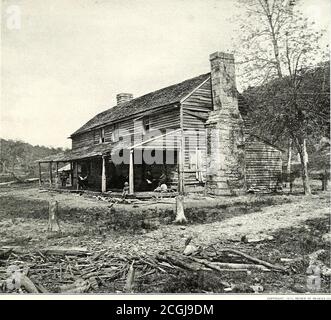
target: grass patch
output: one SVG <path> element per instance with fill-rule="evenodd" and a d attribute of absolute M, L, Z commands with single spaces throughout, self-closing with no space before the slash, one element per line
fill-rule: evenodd
<path fill-rule="evenodd" d="M 44 201 L 30 200 L 22 198 L 18 198 L 13 196 L 0 196 L 0 218 L 23 218 L 44 219 L 48 219 L 48 202 Z"/>
<path fill-rule="evenodd" d="M 48 201 L 44 200 L 33 200 L 7 195 L 5 196 L 0 196 L 0 218 L 9 218 L 13 219 L 17 218 L 38 219 L 48 219 L 49 209 L 49 205 Z M 87 208 L 83 209 L 75 207 L 69 207 L 64 205 L 66 204 L 59 203 L 59 216 L 60 220 L 64 221 L 79 222 L 83 222 L 87 223 L 94 224 L 100 219 L 102 219 L 103 215 L 102 208 Z"/>

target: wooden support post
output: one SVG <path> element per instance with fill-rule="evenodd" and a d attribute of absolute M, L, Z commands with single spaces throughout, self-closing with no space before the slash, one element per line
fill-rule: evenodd
<path fill-rule="evenodd" d="M 134 166 L 133 159 L 133 150 L 130 150 L 130 154 L 129 171 L 129 194 L 133 194 L 134 192 L 134 175 L 133 164 Z"/>
<path fill-rule="evenodd" d="M 73 163 L 71 160 L 70 165 L 70 174 L 71 182 L 71 186 L 72 188 L 74 184 L 74 180 L 73 173 L 74 173 L 73 170 Z"/>
<path fill-rule="evenodd" d="M 42 183 L 42 179 L 41 168 L 41 164 L 42 163 L 38 162 L 39 172 L 39 187 L 41 187 Z"/>
<path fill-rule="evenodd" d="M 183 112 L 183 108 L 181 104 L 180 107 L 180 124 L 181 130 L 180 145 L 179 156 L 178 163 L 179 161 L 178 171 L 179 177 L 178 175 L 179 183 L 178 189 L 180 195 L 184 194 L 185 190 L 184 183 L 184 163 L 185 159 L 184 150 L 185 143 L 184 130 L 184 125 L 183 123 L 184 119 Z"/>
<path fill-rule="evenodd" d="M 102 192 L 106 192 L 106 181 L 107 183 L 106 178 L 106 156 L 102 156 L 102 173 L 101 190 Z"/>
<path fill-rule="evenodd" d="M 52 172 L 52 162 L 49 162 L 49 167 L 50 179 L 49 177 L 50 186 L 52 186 L 53 179 Z"/>
<path fill-rule="evenodd" d="M 59 170 L 59 164 L 60 163 L 56 162 L 56 173 L 55 182 L 55 186 L 58 190 L 60 185 L 59 180 L 60 180 L 59 177 L 58 168 Z"/>
<path fill-rule="evenodd" d="M 75 169 L 76 183 L 76 189 L 79 190 L 79 185 L 78 180 L 79 182 L 78 173 L 78 162 L 75 162 Z"/>

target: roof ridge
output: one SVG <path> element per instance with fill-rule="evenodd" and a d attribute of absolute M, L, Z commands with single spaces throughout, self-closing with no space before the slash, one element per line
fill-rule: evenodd
<path fill-rule="evenodd" d="M 173 104 L 180 101 L 183 96 L 195 89 L 198 83 L 205 81 L 210 76 L 210 72 L 208 72 L 182 81 L 175 84 L 164 87 L 135 98 L 127 102 L 120 105 L 116 105 L 96 114 L 93 118 L 88 121 L 71 135 L 70 138 L 76 135 L 90 130 L 101 125 L 108 123 L 116 122 L 129 116 L 142 112 L 156 108 Z M 130 114 L 125 115 L 125 112 L 128 106 L 131 106 Z M 138 111 L 133 109 L 136 103 Z M 114 115 L 114 119 L 111 119 L 111 115 Z M 110 119 L 103 119 L 108 117 Z M 178 92 L 175 90 L 178 89 Z"/>
<path fill-rule="evenodd" d="M 121 104 L 121 107 L 126 107 L 124 106 L 128 105 L 136 100 L 144 97 L 153 93 L 156 93 L 162 90 L 168 89 L 175 86 L 179 85 L 187 81 L 189 81 L 200 77 L 209 75 L 211 73 L 209 72 L 207 73 L 201 74 L 198 76 L 187 79 L 172 85 L 167 86 L 150 92 L 137 97 L 127 102 Z M 114 105 L 114 106 L 107 109 L 97 114 L 96 116 L 108 111 L 111 111 L 113 108 L 118 106 L 119 105 Z"/>

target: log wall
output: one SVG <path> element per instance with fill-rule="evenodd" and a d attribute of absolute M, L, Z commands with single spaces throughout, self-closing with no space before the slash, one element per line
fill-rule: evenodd
<path fill-rule="evenodd" d="M 282 173 L 282 152 L 278 149 L 254 137 L 255 138 L 247 138 L 245 146 L 245 159 L 246 185 L 248 189 L 252 187 L 256 187 L 262 190 L 274 191 L 276 188 Z"/>

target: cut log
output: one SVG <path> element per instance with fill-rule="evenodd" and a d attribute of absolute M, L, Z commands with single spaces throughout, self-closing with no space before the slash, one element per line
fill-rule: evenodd
<path fill-rule="evenodd" d="M 287 272 L 286 268 L 282 267 L 283 266 L 278 266 L 265 261 L 259 259 L 251 256 L 247 254 L 237 250 L 231 249 L 222 249 L 217 252 L 230 252 L 241 256 L 252 262 L 262 265 L 268 268 L 285 272 Z"/>
<path fill-rule="evenodd" d="M 124 288 L 124 292 L 131 293 L 133 292 L 134 279 L 135 273 L 134 265 L 134 261 L 133 261 L 129 268 L 128 274 L 127 276 L 126 283 Z"/>
<path fill-rule="evenodd" d="M 51 200 L 53 201 L 49 201 L 49 216 L 48 227 L 48 231 L 54 232 L 53 231 L 59 232 L 60 230 L 61 232 L 60 224 L 59 226 L 58 208 L 58 202 L 55 200 Z"/>
<path fill-rule="evenodd" d="M 9 290 L 16 290 L 21 288 L 22 286 L 27 292 L 32 293 L 39 293 L 38 289 L 36 287 L 32 281 L 25 275 L 27 274 L 22 273 L 17 265 L 11 265 L 7 268 L 6 272 L 9 277 L 6 280 L 6 288 Z"/>
<path fill-rule="evenodd" d="M 180 195 L 179 194 L 176 198 L 176 217 L 174 222 L 177 223 L 182 224 L 187 223 L 187 220 L 184 213 L 184 196 Z"/>
<path fill-rule="evenodd" d="M 77 279 L 74 283 L 67 285 L 60 286 L 60 291 L 63 293 L 82 293 L 87 292 L 91 285 L 88 281 L 81 279 Z"/>
<path fill-rule="evenodd" d="M 160 261 L 164 261 L 170 263 L 179 267 L 183 269 L 196 272 L 201 271 L 210 271 L 210 268 L 204 268 L 199 265 L 200 264 L 194 263 L 190 263 L 183 260 L 187 257 L 183 256 L 181 257 L 177 257 L 170 255 L 164 254 L 166 255 L 157 255 L 156 258 Z"/>
<path fill-rule="evenodd" d="M 88 255 L 89 253 L 85 247 L 74 247 L 70 248 L 58 247 L 47 247 L 49 248 L 40 249 L 41 253 L 48 255 L 63 255 L 61 256 L 73 255 L 77 256 L 82 255 Z"/>
<path fill-rule="evenodd" d="M 256 270 L 265 271 L 267 272 L 271 270 L 262 265 L 249 264 L 235 263 L 227 263 L 213 262 L 209 262 L 205 260 L 192 257 L 189 258 L 193 260 L 194 261 L 203 264 L 208 267 L 215 270 L 222 271 L 224 267 L 224 269 L 230 269 L 249 270 Z"/>
<path fill-rule="evenodd" d="M 21 286 L 25 288 L 29 293 L 39 293 L 39 292 L 37 288 L 31 280 L 31 279 L 27 277 L 28 276 L 22 274 L 21 277 Z"/>

